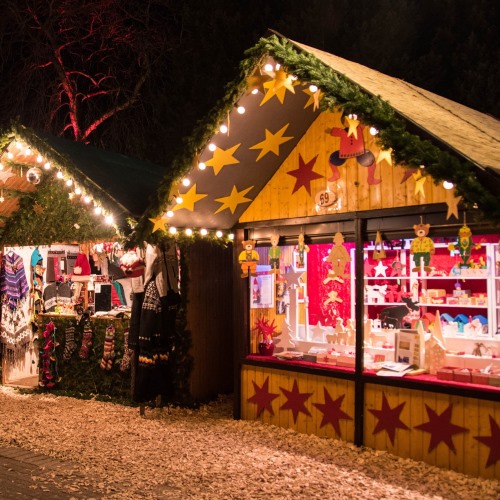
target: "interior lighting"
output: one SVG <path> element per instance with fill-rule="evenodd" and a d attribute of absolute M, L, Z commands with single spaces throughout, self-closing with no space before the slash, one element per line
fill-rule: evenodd
<path fill-rule="evenodd" d="M 200 234 L 203 236 L 206 236 L 208 233 L 207 229 L 203 228 L 200 230 Z"/>
<path fill-rule="evenodd" d="M 185 230 L 185 234 L 188 236 L 192 236 L 193 232 L 194 231 L 190 228 L 186 228 Z"/>
<path fill-rule="evenodd" d="M 228 237 L 230 240 L 234 240 L 235 235 L 232 233 L 231 232 L 228 236 Z"/>
<path fill-rule="evenodd" d="M 169 226 L 169 233 L 173 235 L 177 233 L 177 229 L 175 227 L 171 226 L 170 228 Z"/>
<path fill-rule="evenodd" d="M 222 231 L 218 230 L 216 233 L 216 236 L 219 238 L 221 238 L 223 235 Z"/>

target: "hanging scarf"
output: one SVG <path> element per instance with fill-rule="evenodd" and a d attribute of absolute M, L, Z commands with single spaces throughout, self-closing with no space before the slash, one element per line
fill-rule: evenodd
<path fill-rule="evenodd" d="M 0 292 L 3 302 L 7 302 L 11 309 L 16 309 L 21 301 L 27 297 L 29 292 L 29 286 L 27 281 L 22 257 L 11 251 L 4 255 L 2 262 L 0 273 Z"/>

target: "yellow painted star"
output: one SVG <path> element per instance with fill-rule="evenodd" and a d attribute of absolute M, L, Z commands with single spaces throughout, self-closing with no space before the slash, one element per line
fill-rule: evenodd
<path fill-rule="evenodd" d="M 393 165 L 392 160 L 392 148 L 387 149 L 389 150 L 380 150 L 380 151 L 377 157 L 376 163 L 378 164 L 385 160 L 388 164 L 392 166 Z"/>
<path fill-rule="evenodd" d="M 266 90 L 266 93 L 260 104 L 260 107 L 272 98 L 272 97 L 276 96 L 282 105 L 283 104 L 286 92 L 288 90 L 295 94 L 294 85 L 297 85 L 293 81 L 291 76 L 287 76 L 286 73 L 280 70 L 276 74 L 276 78 L 270 81 L 264 83 L 263 86 Z"/>
<path fill-rule="evenodd" d="M 215 214 L 220 212 L 226 209 L 229 209 L 233 215 L 236 209 L 239 204 L 248 202 L 253 201 L 249 198 L 246 198 L 245 195 L 254 187 L 252 186 L 238 193 L 236 186 L 233 186 L 230 196 L 223 197 L 214 200 L 222 204 L 219 208 L 215 213 Z"/>
<path fill-rule="evenodd" d="M 446 193 L 446 202 L 448 207 L 446 220 L 447 218 L 447 220 L 453 215 L 457 219 L 459 219 L 458 210 L 458 203 L 462 200 L 462 196 L 454 196 L 454 194 L 453 190 L 447 190 Z"/>
<path fill-rule="evenodd" d="M 171 210 L 176 211 L 184 208 L 190 211 L 194 211 L 194 207 L 195 203 L 209 195 L 196 192 L 196 183 L 189 189 L 189 191 L 181 195 L 183 201 L 179 204 L 175 205 Z"/>
<path fill-rule="evenodd" d="M 158 216 L 160 217 L 153 218 L 149 218 L 149 219 L 153 224 L 154 225 L 152 231 L 152 233 L 156 232 L 156 231 L 161 229 L 161 230 L 165 231 L 165 225 L 168 221 L 168 219 L 163 217 L 164 216 Z"/>
<path fill-rule="evenodd" d="M 309 96 L 308 100 L 304 106 L 304 109 L 306 109 L 310 106 L 313 105 L 313 111 L 320 108 L 319 107 L 320 101 L 323 96 L 323 93 L 319 89 L 315 92 L 310 92 L 312 91 L 308 88 L 303 90 L 303 92 L 307 94 Z"/>
<path fill-rule="evenodd" d="M 241 144 L 241 143 L 226 150 L 218 147 L 216 149 L 214 152 L 213 157 L 205 162 L 206 166 L 213 167 L 215 176 L 217 175 L 224 166 L 241 163 L 240 161 L 234 157 L 234 154 Z"/>
<path fill-rule="evenodd" d="M 416 183 L 415 186 L 415 197 L 418 193 L 422 193 L 421 194 L 424 199 L 425 197 L 424 185 L 426 181 L 426 177 L 421 175 L 420 169 L 415 173 L 411 175 L 414 177 Z"/>
<path fill-rule="evenodd" d="M 270 79 L 268 75 L 262 75 L 257 72 L 250 76 L 246 78 L 247 86 L 247 94 L 249 94 L 255 89 L 264 94 L 265 93 L 264 84 L 266 82 Z"/>
<path fill-rule="evenodd" d="M 275 155 L 279 156 L 279 146 L 284 143 L 294 138 L 292 137 L 282 137 L 289 125 L 290 124 L 287 124 L 279 130 L 276 134 L 272 134 L 269 130 L 265 129 L 266 139 L 261 142 L 250 147 L 249 149 L 262 149 L 256 160 L 258 161 L 269 152 L 273 152 Z"/>
<path fill-rule="evenodd" d="M 347 117 L 345 118 L 348 124 L 348 130 L 347 135 L 348 137 L 352 135 L 354 135 L 355 139 L 359 138 L 358 137 L 357 132 L 357 128 L 360 122 L 359 120 L 353 118 Z"/>

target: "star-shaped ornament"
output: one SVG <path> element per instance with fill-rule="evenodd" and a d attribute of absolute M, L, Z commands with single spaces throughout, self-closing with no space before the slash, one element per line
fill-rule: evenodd
<path fill-rule="evenodd" d="M 491 432 L 491 436 L 474 436 L 474 438 L 491 449 L 486 463 L 486 468 L 490 466 L 495 465 L 498 460 L 500 460 L 500 426 L 496 422 L 494 418 L 490 414 L 489 416 L 490 428 Z"/>
<path fill-rule="evenodd" d="M 389 267 L 383 264 L 382 260 L 380 260 L 377 265 L 377 266 L 374 267 L 375 271 L 375 277 L 380 276 L 386 277 L 386 269 Z"/>
<path fill-rule="evenodd" d="M 318 154 L 308 162 L 306 164 L 299 152 L 299 168 L 286 173 L 296 178 L 296 181 L 292 193 L 293 194 L 301 188 L 299 187 L 304 187 L 310 196 L 311 194 L 311 189 L 310 184 L 313 180 L 322 178 L 323 176 L 313 171 L 313 168 L 318 156 Z"/>
<path fill-rule="evenodd" d="M 383 392 L 382 408 L 378 410 L 369 409 L 369 412 L 373 414 L 378 420 L 372 434 L 374 435 L 381 431 L 385 430 L 389 436 L 392 444 L 394 447 L 395 432 L 397 428 L 407 430 L 410 428 L 400 420 L 400 415 L 406 403 L 405 402 L 401 403 L 395 407 L 391 408 L 384 393 Z"/>
<path fill-rule="evenodd" d="M 387 150 L 380 150 L 380 151 L 377 157 L 376 163 L 378 164 L 385 160 L 391 167 L 393 165 L 392 158 L 392 148 L 391 148 Z"/>
<path fill-rule="evenodd" d="M 283 104 L 286 92 L 288 90 L 295 94 L 293 81 L 291 75 L 283 79 L 283 76 L 279 73 L 283 70 L 279 70 L 276 74 L 276 78 L 270 81 L 264 83 L 263 86 L 266 90 L 264 97 L 261 102 L 260 107 L 271 99 L 276 96 L 280 103 Z"/>
<path fill-rule="evenodd" d="M 451 423 L 453 404 L 451 404 L 439 415 L 426 404 L 425 405 L 429 420 L 429 421 L 414 427 L 415 428 L 431 434 L 428 452 L 431 453 L 441 442 L 445 443 L 452 452 L 456 454 L 456 450 L 452 438 L 453 435 L 467 432 L 468 429 Z"/>
<path fill-rule="evenodd" d="M 223 167 L 240 163 L 240 160 L 234 157 L 234 154 L 241 144 L 241 143 L 226 150 L 221 148 L 217 147 L 214 152 L 213 157 L 205 162 L 206 166 L 213 167 L 215 176 L 221 171 Z"/>
<path fill-rule="evenodd" d="M 301 284 L 305 282 L 304 277 L 307 274 L 303 271 L 295 272 L 294 271 L 290 271 L 285 275 L 287 283 L 289 287 L 296 286 L 301 286 Z"/>
<path fill-rule="evenodd" d="M 265 133 L 266 139 L 254 145 L 249 147 L 249 149 L 260 149 L 261 151 L 257 157 L 256 161 L 258 161 L 268 153 L 271 152 L 278 156 L 279 156 L 279 151 L 280 145 L 287 142 L 294 138 L 291 136 L 283 136 L 287 129 L 289 125 L 288 123 L 279 130 L 275 135 L 266 128 Z"/>
<path fill-rule="evenodd" d="M 294 379 L 293 387 L 291 391 L 285 389 L 280 386 L 280 389 L 288 400 L 282 405 L 281 404 L 280 410 L 285 410 L 289 409 L 292 410 L 294 423 L 296 423 L 297 419 L 299 413 L 303 413 L 308 416 L 311 416 L 311 414 L 304 404 L 314 393 L 300 393 L 299 391 L 298 384 L 296 379 Z"/>
<path fill-rule="evenodd" d="M 268 81 L 270 77 L 267 75 L 263 75 L 256 72 L 250 76 L 246 79 L 247 83 L 247 94 L 249 94 L 256 89 L 264 95 L 265 90 L 264 87 L 264 83 Z"/>
<path fill-rule="evenodd" d="M 417 169 L 413 168 L 403 168 L 404 172 L 403 178 L 402 179 L 400 183 L 401 184 L 405 183 L 411 176 L 417 172 Z"/>
<path fill-rule="evenodd" d="M 158 216 L 160 217 L 153 218 L 149 218 L 149 219 L 153 224 L 152 234 L 158 230 L 161 230 L 166 231 L 165 228 L 166 223 L 167 225 L 168 219 L 163 217 L 164 216 Z"/>
<path fill-rule="evenodd" d="M 371 278 L 372 272 L 375 266 L 369 262 L 369 260 L 368 258 L 364 260 L 364 275 Z"/>
<path fill-rule="evenodd" d="M 315 111 L 319 108 L 321 99 L 324 95 L 320 89 L 319 88 L 316 92 L 312 92 L 309 88 L 303 90 L 303 92 L 307 94 L 309 97 L 307 101 L 304 106 L 304 110 L 305 109 L 312 105 L 313 107 L 313 111 Z"/>
<path fill-rule="evenodd" d="M 330 395 L 327 389 L 324 386 L 324 395 L 325 403 L 313 403 L 314 406 L 320 410 L 323 415 L 320 427 L 321 428 L 330 423 L 333 427 L 337 435 L 341 438 L 341 434 L 339 420 L 343 419 L 346 420 L 352 420 L 352 418 L 340 408 L 345 397 L 345 393 L 337 398 L 338 399 L 333 400 Z"/>
<path fill-rule="evenodd" d="M 222 204 L 216 211 L 215 214 L 220 212 L 226 209 L 230 210 L 233 215 L 236 209 L 239 204 L 244 203 L 250 202 L 253 200 L 244 196 L 254 187 L 252 186 L 239 192 L 235 186 L 233 186 L 230 196 L 223 197 L 214 200 Z"/>
<path fill-rule="evenodd" d="M 452 215 L 457 219 L 459 219 L 458 210 L 458 205 L 461 200 L 462 200 L 462 196 L 454 196 L 454 194 L 453 190 L 447 190 L 446 193 L 446 201 L 448 209 L 447 211 L 447 215 L 446 219 L 448 220 Z"/>
<path fill-rule="evenodd" d="M 318 321 L 318 323 L 313 327 L 311 331 L 312 333 L 312 340 L 318 342 L 324 342 L 324 335 L 326 328 L 322 326 L 320 321 Z"/>
<path fill-rule="evenodd" d="M 255 393 L 255 394 L 246 400 L 249 402 L 257 404 L 257 418 L 261 415 L 264 410 L 267 410 L 271 415 L 275 415 L 272 406 L 272 401 L 280 395 L 269 392 L 269 377 L 267 377 L 261 388 L 259 387 L 255 381 L 252 381 Z"/>
<path fill-rule="evenodd" d="M 355 119 L 348 116 L 345 118 L 348 125 L 348 130 L 347 135 L 349 138 L 352 134 L 357 141 L 358 135 L 358 127 L 360 123 L 360 121 L 356 119 Z"/>
<path fill-rule="evenodd" d="M 416 173 L 412 174 L 414 179 L 415 179 L 415 196 L 416 196 L 420 193 L 424 199 L 425 197 L 424 185 L 426 181 L 426 177 L 421 174 L 420 170 L 419 169 Z"/>
<path fill-rule="evenodd" d="M 173 212 L 182 209 L 186 209 L 189 211 L 193 212 L 195 203 L 209 195 L 205 194 L 201 194 L 196 192 L 196 183 L 187 192 L 181 195 L 183 201 L 172 208 Z"/>
<path fill-rule="evenodd" d="M 12 177 L 17 175 L 14 173 L 13 173 L 11 168 L 6 169 L 8 170 L 0 170 L 0 181 L 6 184 L 7 180 Z"/>
<path fill-rule="evenodd" d="M 336 303 L 334 302 L 342 303 L 343 301 L 344 300 L 339 297 L 338 296 L 338 292 L 333 290 L 328 293 L 328 297 L 323 303 L 324 306 L 326 306 L 331 303 Z"/>

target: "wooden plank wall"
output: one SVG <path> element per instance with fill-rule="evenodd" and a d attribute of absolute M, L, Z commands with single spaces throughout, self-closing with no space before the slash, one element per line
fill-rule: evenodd
<path fill-rule="evenodd" d="M 500 403 L 444 394 L 393 387 L 383 387 L 373 384 L 368 384 L 365 389 L 364 422 L 364 444 L 372 449 L 384 450 L 401 457 L 422 461 L 429 464 L 474 476 L 500 479 L 500 461 L 486 467 L 491 449 L 474 437 L 478 436 L 491 437 L 494 432 L 490 425 L 490 415 L 498 425 L 500 421 Z M 416 427 L 430 422 L 429 411 L 439 417 L 442 416 L 440 427 L 441 436 L 446 438 L 446 421 L 467 430 L 451 435 L 451 442 L 457 452 L 452 451 L 445 440 L 438 443 L 429 453 L 432 434 Z M 387 406 L 392 410 L 402 404 L 399 420 L 407 429 L 398 427 L 395 431 L 393 444 L 386 430 L 374 433 L 379 420 L 370 410 L 381 410 L 385 396 Z M 449 420 L 442 414 L 451 407 L 451 416 Z M 495 446 L 499 446 L 498 441 Z"/>
<path fill-rule="evenodd" d="M 347 159 L 343 165 L 339 167 L 340 177 L 337 181 L 327 182 L 332 176 L 332 169 L 329 164 L 329 158 L 332 153 L 339 149 L 340 139 L 329 134 L 332 127 L 343 127 L 340 121 L 341 113 L 323 112 L 315 121 L 272 178 L 240 218 L 240 222 L 249 222 L 263 220 L 282 219 L 358 211 L 419 205 L 446 202 L 446 192 L 441 185 L 435 185 L 430 175 L 423 185 L 424 197 L 416 188 L 416 181 L 412 174 L 402 183 L 406 170 L 398 166 L 393 166 L 383 159 L 377 164 L 374 177 L 382 181 L 378 184 L 368 184 L 368 168 L 359 165 L 355 158 Z M 313 171 L 323 176 L 311 182 L 311 196 L 303 186 L 292 194 L 297 179 L 287 173 L 299 168 L 299 153 L 306 164 L 318 154 Z M 316 192 L 328 187 L 339 195 L 342 207 L 334 209 L 330 208 L 317 211 L 314 198 Z M 365 145 L 377 158 L 380 150 L 375 142 L 375 137 L 370 135 L 368 127 L 363 129 Z"/>
<path fill-rule="evenodd" d="M 292 429 L 302 433 L 312 434 L 322 437 L 335 438 L 354 443 L 354 385 L 352 381 L 263 367 L 243 365 L 241 375 L 241 419 L 256 420 L 266 423 Z M 325 388 L 333 402 L 341 398 L 340 410 L 347 416 L 338 420 L 340 436 L 330 422 L 322 426 L 324 413 L 313 403 L 325 404 Z M 295 422 L 292 409 L 280 408 L 289 401 L 282 389 L 293 391 L 295 381 L 299 392 L 312 394 L 305 400 L 305 407 L 311 416 L 299 411 Z M 261 390 L 265 385 L 267 379 L 268 392 L 278 396 L 272 400 L 271 404 L 273 415 L 265 408 L 257 418 L 259 406 L 256 402 L 248 401 L 256 392 L 254 382 Z"/>
<path fill-rule="evenodd" d="M 438 467 L 453 470 L 472 476 L 494 479 L 500 479 L 500 461 L 487 465 L 491 453 L 495 456 L 494 451 L 475 437 L 486 437 L 494 448 L 499 443 L 494 443 L 496 426 L 500 421 L 500 402 L 489 401 L 417 390 L 367 384 L 365 390 L 364 415 L 364 445 L 374 449 L 386 451 L 397 456 L 425 462 Z M 243 365 L 241 373 L 241 418 L 279 426 L 300 432 L 352 442 L 354 438 L 354 421 L 343 416 L 354 418 L 354 381 L 259 366 Z M 324 412 L 313 403 L 325 404 L 325 388 L 332 402 L 342 397 L 340 406 L 331 415 L 335 415 L 339 408 L 344 413 L 339 421 L 340 436 L 335 430 L 331 420 L 324 423 Z M 296 381 L 299 394 L 310 393 L 304 404 L 310 415 L 299 411 L 295 422 L 292 409 L 282 408 L 289 400 L 283 390 L 292 391 Z M 438 439 L 430 453 L 431 433 L 417 427 L 430 422 L 429 411 L 439 420 L 436 427 Z M 258 416 L 259 404 L 254 398 L 259 390 L 277 396 L 271 400 L 272 413 L 264 408 Z M 458 431 L 450 436 L 445 433 L 450 423 L 454 433 L 457 428 L 464 428 L 465 432 Z M 396 422 L 392 440 L 388 428 Z M 451 411 L 449 420 L 446 414 L 447 410 Z M 455 452 L 449 447 L 448 443 L 455 447 Z M 490 424 L 490 416 L 495 423 Z"/>
<path fill-rule="evenodd" d="M 215 397 L 220 393 L 230 393 L 233 389 L 233 342 L 232 319 L 232 249 L 201 241 L 188 247 L 187 263 L 189 276 L 187 314 L 187 328 L 191 331 L 192 339 L 191 355 L 194 359 L 194 366 L 190 381 L 191 395 L 198 400 L 206 400 Z"/>

